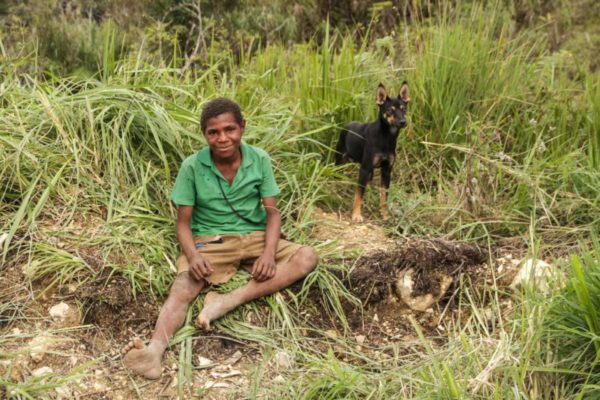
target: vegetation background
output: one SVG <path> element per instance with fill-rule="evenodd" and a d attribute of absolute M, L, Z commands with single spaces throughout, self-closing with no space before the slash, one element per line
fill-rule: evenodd
<path fill-rule="evenodd" d="M 259 345 L 263 353 L 285 348 L 297 362 L 284 381 L 261 386 L 263 364 L 257 366 L 251 385 L 231 395 L 237 398 L 591 398 L 600 395 L 599 248 L 596 240 L 600 219 L 600 3 L 593 0 L 457 0 L 327 1 L 197 0 L 3 0 L 0 5 L 0 300 L 0 362 L 0 397 L 21 398 L 53 397 L 64 383 L 90 373 L 88 364 L 43 377 L 12 373 L 33 333 L 22 334 L 14 328 L 43 318 L 34 312 L 45 294 L 59 295 L 124 279 L 134 297 L 161 302 L 174 276 L 167 266 L 177 255 L 169 193 L 181 161 L 203 144 L 197 118 L 204 102 L 218 95 L 239 100 L 249 121 L 246 140 L 273 154 L 287 233 L 295 240 L 313 242 L 314 208 L 346 212 L 352 195 L 355 171 L 352 166 L 333 167 L 332 150 L 341 124 L 375 118 L 374 91 L 380 81 L 393 93 L 407 79 L 411 89 L 410 125 L 399 141 L 390 205 L 392 219 L 384 225 L 390 237 L 440 237 L 501 247 L 508 239 L 518 241 L 530 256 L 554 260 L 566 278 L 547 295 L 533 289 L 514 294 L 494 284 L 484 288 L 485 296 L 466 297 L 461 305 L 471 316 L 456 321 L 442 338 L 419 335 L 420 345 L 409 351 L 391 346 L 377 350 L 393 355 L 379 359 L 356 351 L 349 332 L 335 341 L 352 362 L 329 351 L 318 351 L 298 332 L 307 323 L 299 318 L 311 289 L 319 292 L 336 320 L 346 321 L 341 301 L 356 301 L 331 271 L 347 271 L 350 267 L 331 243 L 316 243 L 324 260 L 300 290 L 266 300 L 271 314 L 263 327 L 249 327 L 240 316 L 257 308 L 251 304 L 219 323 L 219 329 Z M 191 383 L 193 330 L 187 325 L 172 343 L 178 350 L 178 396 L 202 395 Z M 377 198 L 371 190 L 366 199 L 366 215 L 377 222 Z M 483 307 L 494 315 L 492 327 L 481 316 Z M 499 301 L 507 295 L 516 303 L 509 311 Z M 90 305 L 78 297 L 82 314 L 90 316 Z"/>

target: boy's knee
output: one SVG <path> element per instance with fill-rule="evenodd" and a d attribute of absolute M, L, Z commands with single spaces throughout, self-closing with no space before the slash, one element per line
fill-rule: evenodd
<path fill-rule="evenodd" d="M 316 267 L 318 260 L 318 254 L 314 248 L 308 246 L 304 246 L 298 250 L 298 258 L 302 265 L 302 267 L 305 273 L 306 274 L 310 273 Z"/>
<path fill-rule="evenodd" d="M 203 282 L 200 282 L 193 280 L 187 271 L 178 275 L 170 290 L 170 297 L 172 297 L 178 301 L 188 304 L 196 298 L 200 292 L 203 286 Z"/>

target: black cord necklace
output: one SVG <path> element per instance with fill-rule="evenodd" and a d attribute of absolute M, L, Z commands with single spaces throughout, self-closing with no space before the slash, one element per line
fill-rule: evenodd
<path fill-rule="evenodd" d="M 223 198 L 229 207 L 233 212 L 238 217 L 246 222 L 251 224 L 256 225 L 260 224 L 262 221 L 258 222 L 250 219 L 246 217 L 241 214 L 234 208 L 225 194 L 221 183 L 221 178 L 215 172 L 215 177 L 218 183 L 219 188 L 223 197 Z M 259 201 L 260 203 L 260 198 Z"/>

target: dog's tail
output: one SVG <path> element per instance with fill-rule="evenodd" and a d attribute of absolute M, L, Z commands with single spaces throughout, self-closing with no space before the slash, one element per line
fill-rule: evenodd
<path fill-rule="evenodd" d="M 346 129 L 342 129 L 340 133 L 340 136 L 338 142 L 336 146 L 335 159 L 335 165 L 340 165 L 344 163 L 344 158 L 346 146 L 346 139 L 347 133 L 348 133 Z"/>

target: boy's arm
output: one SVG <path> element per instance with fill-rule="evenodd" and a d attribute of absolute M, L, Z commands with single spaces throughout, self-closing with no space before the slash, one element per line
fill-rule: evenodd
<path fill-rule="evenodd" d="M 214 271 L 209 261 L 196 250 L 192 232 L 190 226 L 190 222 L 193 210 L 193 206 L 189 206 L 179 205 L 178 208 L 176 226 L 176 233 L 183 252 L 188 260 L 190 273 L 193 278 L 200 280 L 209 275 Z"/>
<path fill-rule="evenodd" d="M 265 248 L 262 255 L 257 259 L 253 266 L 252 273 L 255 280 L 262 281 L 272 278 L 275 274 L 275 255 L 281 232 L 281 219 L 279 210 L 277 209 L 275 197 L 267 197 L 263 199 L 263 205 L 266 211 L 267 219 L 265 237 Z"/>

